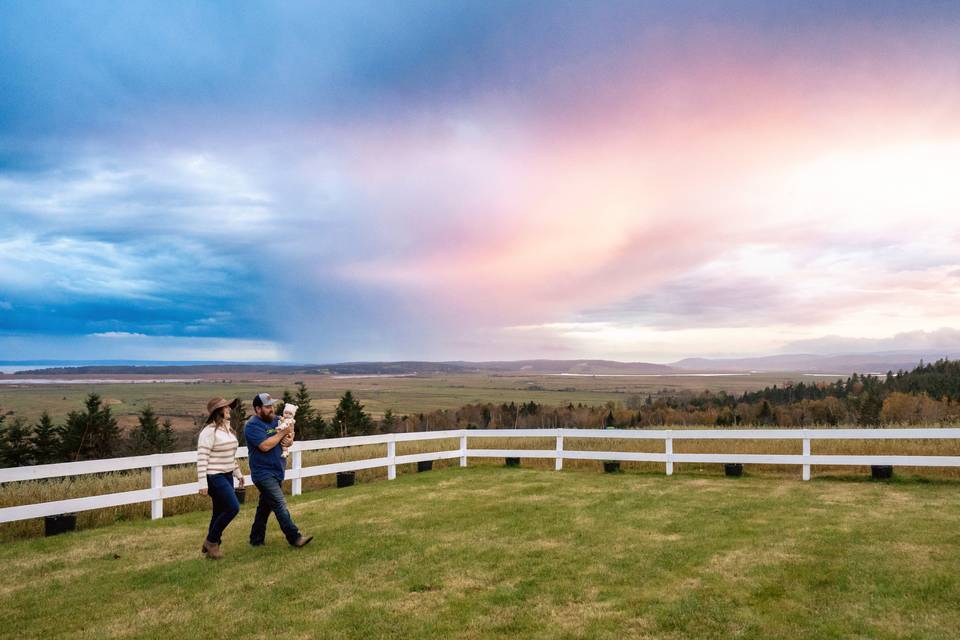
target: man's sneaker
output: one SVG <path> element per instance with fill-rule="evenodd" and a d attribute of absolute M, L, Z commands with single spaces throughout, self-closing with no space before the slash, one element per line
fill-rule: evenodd
<path fill-rule="evenodd" d="M 292 546 L 298 548 L 306 546 L 310 542 L 311 542 L 314 536 L 305 537 L 301 535 L 297 540 L 291 543 Z"/>

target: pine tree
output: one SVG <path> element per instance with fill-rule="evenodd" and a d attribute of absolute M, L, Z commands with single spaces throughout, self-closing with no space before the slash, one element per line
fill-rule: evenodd
<path fill-rule="evenodd" d="M 131 432 L 129 436 L 129 447 L 132 454 L 137 455 L 145 455 L 159 452 L 160 428 L 159 421 L 151 406 L 147 405 L 142 410 L 138 418 L 138 424 Z"/>
<path fill-rule="evenodd" d="M 759 425 L 770 425 L 774 423 L 775 417 L 770 405 L 767 400 L 764 400 L 758 414 L 757 421 Z"/>
<path fill-rule="evenodd" d="M 61 460 L 61 433 L 62 427 L 55 426 L 48 412 L 44 411 L 41 415 L 39 422 L 34 427 L 32 441 L 37 464 L 48 464 L 57 462 Z"/>
<path fill-rule="evenodd" d="M 3 439 L 2 464 L 6 467 L 15 467 L 29 465 L 34 463 L 34 453 L 30 435 L 30 428 L 24 418 L 17 416 L 5 430 L 5 435 Z"/>
<path fill-rule="evenodd" d="M 385 411 L 382 422 L 383 426 L 383 431 L 386 433 L 392 433 L 396 424 L 396 418 L 393 413 L 391 408 L 389 408 Z"/>
<path fill-rule="evenodd" d="M 318 411 L 313 421 L 313 438 L 322 438 L 329 437 L 332 432 L 332 427 Z"/>
<path fill-rule="evenodd" d="M 312 400 L 304 381 L 296 381 L 297 391 L 294 397 L 294 402 L 298 407 L 296 418 L 297 423 L 295 437 L 298 439 L 308 440 L 322 437 L 326 424 L 312 405 Z"/>
<path fill-rule="evenodd" d="M 363 412 L 363 405 L 353 398 L 352 392 L 348 390 L 343 395 L 338 405 L 332 424 L 332 428 L 338 437 L 343 437 L 370 434 L 373 430 L 373 422 L 369 414 Z"/>
<path fill-rule="evenodd" d="M 157 441 L 157 453 L 170 453 L 176 451 L 177 439 L 177 435 L 173 429 L 172 423 L 169 418 L 164 420 L 162 427 L 158 434 Z"/>
<path fill-rule="evenodd" d="M 864 394 L 864 397 L 861 399 L 858 423 L 865 426 L 876 426 L 880 424 L 880 413 L 882 409 L 883 403 L 881 399 L 875 395 L 871 394 Z"/>
<path fill-rule="evenodd" d="M 67 418 L 62 444 L 65 457 L 70 460 L 80 460 L 112 457 L 118 453 L 122 444 L 120 430 L 109 406 L 102 402 L 98 394 L 90 393 L 85 402 L 85 411 L 71 411 Z"/>
<path fill-rule="evenodd" d="M 277 407 L 276 411 L 278 415 L 282 415 L 283 411 L 283 406 L 287 404 L 296 404 L 293 395 L 286 389 L 284 389 L 281 403 L 282 402 L 281 406 Z"/>

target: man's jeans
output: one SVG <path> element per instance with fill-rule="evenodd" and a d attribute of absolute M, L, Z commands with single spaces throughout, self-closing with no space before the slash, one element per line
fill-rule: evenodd
<path fill-rule="evenodd" d="M 213 506 L 212 515 L 206 539 L 211 543 L 220 544 L 222 532 L 236 516 L 239 511 L 239 503 L 235 493 L 232 473 L 228 473 L 207 475 L 208 494 L 212 500 Z"/>
<path fill-rule="evenodd" d="M 264 543 L 268 518 L 271 511 L 275 514 L 277 520 L 288 542 L 292 545 L 300 536 L 300 532 L 292 520 L 285 501 L 280 481 L 274 477 L 268 477 L 254 482 L 260 493 L 259 501 L 250 534 L 250 544 L 257 545 Z"/>

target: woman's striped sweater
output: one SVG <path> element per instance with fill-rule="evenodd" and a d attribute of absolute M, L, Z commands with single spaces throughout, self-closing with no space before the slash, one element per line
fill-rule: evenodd
<path fill-rule="evenodd" d="M 238 446 L 237 436 L 227 427 L 217 429 L 214 423 L 205 426 L 198 437 L 197 464 L 198 481 L 201 487 L 207 487 L 207 474 L 232 473 L 235 478 L 242 478 L 242 474 L 236 462 L 236 453 Z"/>

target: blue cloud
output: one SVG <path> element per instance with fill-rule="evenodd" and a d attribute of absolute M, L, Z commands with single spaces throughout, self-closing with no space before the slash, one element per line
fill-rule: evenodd
<path fill-rule="evenodd" d="M 156 337 L 281 340 L 309 359 L 428 355 L 439 341 L 459 339 L 460 326 L 437 324 L 429 292 L 407 292 L 346 281 L 337 268 L 348 261 L 422 249 L 434 227 L 455 216 L 454 204 L 438 201 L 433 184 L 401 204 L 395 193 L 371 197 L 357 178 L 338 170 L 349 149 L 336 136 L 367 128 L 383 132 L 426 121 L 422 137 L 436 135 L 436 123 L 470 116 L 485 109 L 546 119 L 568 101 L 589 101 L 599 86 L 625 91 L 622 65 L 642 55 L 651 78 L 674 57 L 688 55 L 688 26 L 724 24 L 760 34 L 760 44 L 738 52 L 745 57 L 776 51 L 784 39 L 813 34 L 837 46 L 845 42 L 843 30 L 821 34 L 825 22 L 879 24 L 905 30 L 918 24 L 950 23 L 960 12 L 955 3 L 778 3 L 477 1 L 205 2 L 4 2 L 0 9 L 0 213 L 7 230 L 0 242 L 0 335 L 58 337 L 133 334 Z M 680 315 L 700 293 L 692 289 L 657 301 L 663 315 Z M 410 216 L 406 228 L 380 229 L 378 214 L 383 202 Z"/>

